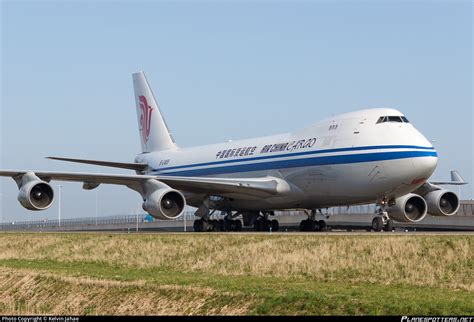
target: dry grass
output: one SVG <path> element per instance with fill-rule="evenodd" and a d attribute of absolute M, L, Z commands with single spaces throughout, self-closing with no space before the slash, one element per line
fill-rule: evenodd
<path fill-rule="evenodd" d="M 123 282 L 83 277 L 68 277 L 29 270 L 23 270 L 3 268 L 0 271 L 0 312 L 4 315 L 46 314 L 55 315 L 84 315 L 88 314 L 115 315 L 192 315 L 200 314 L 215 315 L 237 315 L 246 313 L 250 305 L 256 301 L 251 298 L 246 298 L 227 292 L 220 292 L 210 288 L 170 285 L 156 285 L 152 283 L 143 281 Z M 215 297 L 227 297 L 234 305 L 208 307 Z"/>
<path fill-rule="evenodd" d="M 367 282 L 381 284 L 403 284 L 438 287 L 474 291 L 474 258 L 473 254 L 474 235 L 453 236 L 395 235 L 354 236 L 348 235 L 339 236 L 314 234 L 298 235 L 275 234 L 271 235 L 244 234 L 61 234 L 0 234 L 0 260 L 14 259 L 35 260 L 54 260 L 62 262 L 96 262 L 105 264 L 139 268 L 159 268 L 183 272 L 202 272 L 227 276 L 249 275 L 258 277 L 273 276 L 284 278 L 298 276 L 325 281 Z"/>

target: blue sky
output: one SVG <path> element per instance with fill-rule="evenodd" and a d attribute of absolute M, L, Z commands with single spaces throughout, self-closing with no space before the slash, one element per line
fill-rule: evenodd
<path fill-rule="evenodd" d="M 398 1 L 216 2 L 138 2 L 50 2 L 2 1 L 1 6 L 1 131 L 0 168 L 11 168 L 100 172 L 100 168 L 43 160 L 49 155 L 124 161 L 131 162 L 140 149 L 130 73 L 140 70 L 145 71 L 178 145 L 191 146 L 290 131 L 335 114 L 371 107 L 393 107 L 403 111 L 419 130 L 434 142 L 441 158 L 433 179 L 448 179 L 450 169 L 458 169 L 467 180 L 473 180 L 472 27 L 472 1 Z M 100 186 L 99 191 L 99 215 L 128 214 L 135 212 L 141 202 L 138 194 L 124 187 Z M 37 213 L 26 212 L 16 201 L 17 187 L 11 179 L 0 179 L 2 214 L 4 221 L 55 218 L 57 214 L 57 203 L 48 211 Z M 82 190 L 80 184 L 64 183 L 62 194 L 63 217 L 95 216 L 95 193 Z M 462 189 L 462 198 L 473 198 L 473 184 Z M 111 169 L 107 172 L 129 173 Z"/>

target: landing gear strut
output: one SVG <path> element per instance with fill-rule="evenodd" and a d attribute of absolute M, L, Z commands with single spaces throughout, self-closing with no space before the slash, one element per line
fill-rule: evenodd
<path fill-rule="evenodd" d="M 313 209 L 309 212 L 305 211 L 306 215 L 307 213 L 308 219 L 302 220 L 300 224 L 300 231 L 325 231 L 327 226 L 326 227 L 326 222 L 323 220 L 316 220 L 316 211 L 317 210 Z M 320 208 L 319 211 L 322 216 L 322 212 Z"/>

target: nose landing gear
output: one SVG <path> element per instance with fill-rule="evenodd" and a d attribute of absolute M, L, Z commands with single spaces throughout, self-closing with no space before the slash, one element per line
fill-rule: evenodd
<path fill-rule="evenodd" d="M 373 218 L 372 223 L 372 229 L 377 232 L 384 231 L 393 231 L 394 227 L 394 221 L 390 218 L 386 209 L 387 209 L 391 202 L 387 202 L 387 198 L 383 198 L 380 202 L 380 207 L 377 211 L 376 213 L 376 217 Z"/>

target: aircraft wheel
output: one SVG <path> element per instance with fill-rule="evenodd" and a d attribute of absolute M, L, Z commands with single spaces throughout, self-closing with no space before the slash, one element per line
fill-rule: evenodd
<path fill-rule="evenodd" d="M 235 231 L 242 231 L 242 222 L 239 220 L 235 220 Z"/>
<path fill-rule="evenodd" d="M 202 232 L 203 230 L 203 220 L 201 219 L 197 219 L 199 220 L 195 220 L 193 224 L 193 228 L 195 232 Z"/>
<path fill-rule="evenodd" d="M 274 220 L 271 221 L 271 223 L 272 231 L 277 232 L 279 229 L 279 223 L 278 221 L 274 219 Z"/>
<path fill-rule="evenodd" d="M 315 228 L 310 231 L 319 231 L 317 232 L 321 231 L 321 229 L 318 221 L 315 220 L 313 224 L 310 224 L 312 225 L 310 226 Z"/>
<path fill-rule="evenodd" d="M 257 219 L 254 224 L 254 227 L 255 231 L 262 231 L 263 222 L 261 220 Z"/>
<path fill-rule="evenodd" d="M 386 224 L 384 228 L 384 231 L 392 231 L 394 228 L 394 223 L 392 219 L 388 219 Z"/>
<path fill-rule="evenodd" d="M 383 221 L 381 217 L 377 216 L 378 217 L 373 218 L 372 223 L 372 228 L 373 230 L 378 232 L 382 231 L 383 227 Z"/>
<path fill-rule="evenodd" d="M 318 221 L 319 230 L 321 231 L 325 231 L 327 230 L 327 226 L 325 221 L 323 220 L 319 220 L 321 221 Z"/>
<path fill-rule="evenodd" d="M 220 231 L 220 224 L 218 220 L 212 220 L 211 223 L 212 227 L 212 231 L 216 232 Z"/>
<path fill-rule="evenodd" d="M 226 231 L 226 224 L 225 220 L 221 219 L 219 221 L 219 227 L 220 231 Z"/>
<path fill-rule="evenodd" d="M 228 231 L 232 231 L 233 229 L 233 225 L 232 220 L 225 220 L 225 230 Z"/>
<path fill-rule="evenodd" d="M 300 223 L 300 231 L 307 231 L 308 226 L 307 222 L 310 220 L 302 220 Z"/>
<path fill-rule="evenodd" d="M 271 226 L 271 221 L 267 220 L 263 220 L 262 231 L 269 231 Z"/>

